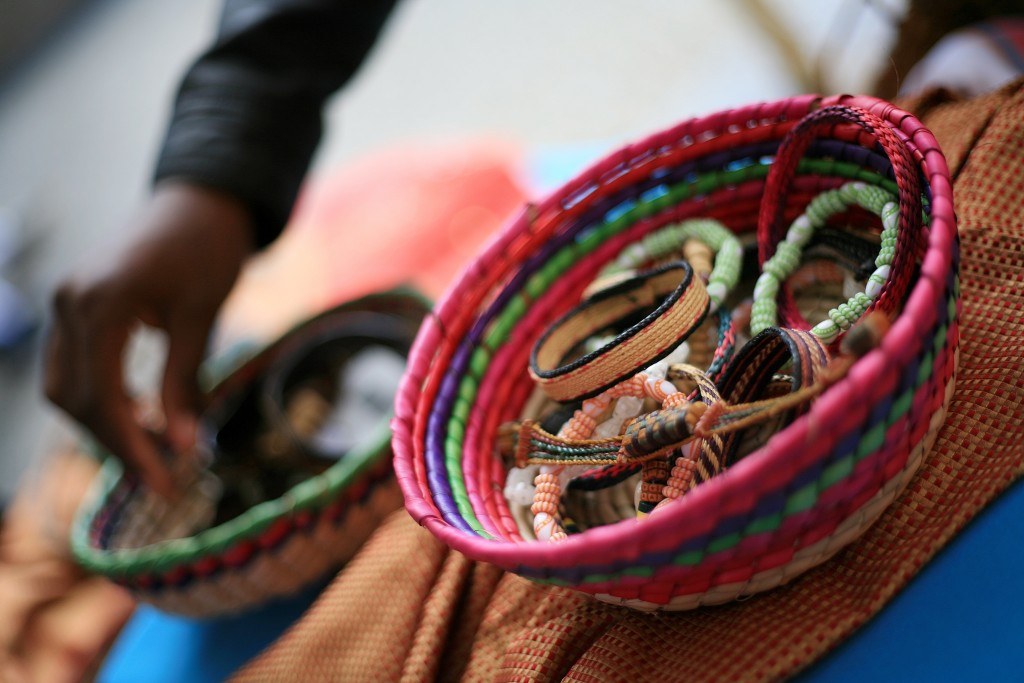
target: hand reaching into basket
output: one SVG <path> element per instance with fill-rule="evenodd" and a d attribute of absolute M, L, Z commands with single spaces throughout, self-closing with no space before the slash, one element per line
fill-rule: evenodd
<path fill-rule="evenodd" d="M 128 339 L 139 322 L 165 330 L 170 340 L 160 395 L 166 423 L 164 438 L 178 457 L 193 449 L 199 398 L 196 375 L 215 316 L 235 281 L 244 261 L 254 248 L 250 216 L 244 205 L 224 194 L 177 181 L 159 184 L 138 219 L 143 230 L 124 252 L 88 272 L 66 280 L 59 289 L 54 301 L 55 319 L 47 350 L 45 386 L 47 397 L 90 430 L 99 442 L 131 467 L 158 493 L 172 498 L 176 487 L 160 455 L 157 439 L 138 422 L 134 402 L 126 392 L 123 375 L 123 356 Z"/>

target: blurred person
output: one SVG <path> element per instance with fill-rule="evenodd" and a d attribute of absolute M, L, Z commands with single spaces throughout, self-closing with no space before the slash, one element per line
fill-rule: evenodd
<path fill-rule="evenodd" d="M 216 42 L 185 76 L 156 170 L 153 194 L 135 220 L 144 227 L 141 237 L 101 268 L 71 277 L 58 291 L 54 306 L 56 319 L 48 351 L 46 394 L 159 491 L 172 498 L 175 487 L 162 463 L 157 439 L 136 421 L 132 402 L 123 389 L 121 361 L 125 342 L 138 321 L 164 329 L 171 339 L 162 387 L 167 441 L 175 452 L 186 458 L 192 446 L 199 403 L 195 377 L 215 315 L 248 256 L 272 241 L 283 226 L 317 140 L 322 102 L 354 72 L 384 21 L 390 4 L 311 0 L 227 1 Z M 320 600 L 321 619 L 303 618 L 289 638 L 273 648 L 242 675 L 246 681 L 288 678 L 288 665 L 319 658 L 332 661 L 323 671 L 352 671 L 359 653 L 325 649 L 317 638 L 333 633 L 359 634 L 368 648 L 392 648 L 408 664 L 415 645 L 425 672 L 465 672 L 472 647 L 477 666 L 484 656 L 514 658 L 514 645 L 532 637 L 530 629 L 557 621 L 567 644 L 550 670 L 563 672 L 618 623 L 627 632 L 645 616 L 618 611 L 566 592 L 541 588 L 451 553 L 400 513 L 387 522 Z M 407 624 L 366 622 L 366 601 L 379 601 L 378 595 L 359 590 L 374 585 L 401 586 L 390 597 L 410 613 Z M 395 555 L 420 558 L 424 578 L 414 581 L 391 561 Z M 999 106 L 1021 111 L 1020 89 L 1012 86 L 1000 94 Z M 950 100 L 945 97 L 916 103 L 933 111 Z M 440 645 L 416 626 L 441 633 Z"/>
<path fill-rule="evenodd" d="M 87 428 L 109 450 L 138 471 L 152 488 L 171 498 L 176 491 L 160 454 L 166 440 L 177 455 L 187 457 L 193 444 L 196 417 L 200 408 L 196 374 L 215 316 L 249 255 L 272 241 L 284 225 L 321 133 L 321 110 L 327 98 L 350 79 L 369 51 L 394 3 L 390 0 L 225 0 L 216 39 L 184 75 L 156 168 L 152 194 L 134 217 L 140 238 L 122 246 L 123 252 L 70 276 L 55 295 L 53 328 L 48 341 L 45 394 Z M 57 683 L 87 678 L 134 607 L 131 596 L 103 579 L 87 577 L 69 558 L 66 535 L 75 509 L 97 467 L 79 453 L 54 456 L 39 477 L 26 479 L 4 512 L 0 546 L 0 681 Z M 125 345 L 140 321 L 164 330 L 171 339 L 161 388 L 167 431 L 158 437 L 137 421 L 139 412 L 124 388 L 122 363 Z"/>
<path fill-rule="evenodd" d="M 167 443 L 176 455 L 187 456 L 193 447 L 199 398 L 196 375 L 216 315 L 248 256 L 271 242 L 284 226 L 321 133 L 321 111 L 326 99 L 353 75 L 373 43 L 394 3 L 388 1 L 322 0 L 226 0 L 216 41 L 196 62 L 184 77 L 155 171 L 153 194 L 134 219 L 142 235 L 120 254 L 67 280 L 58 290 L 54 305 L 55 321 L 48 348 L 45 388 L 48 397 L 92 432 L 98 441 L 136 470 L 154 490 L 171 497 L 175 488 L 159 453 L 161 445 L 139 424 L 123 383 L 122 359 L 126 341 L 139 322 L 164 330 L 170 341 L 161 388 Z"/>

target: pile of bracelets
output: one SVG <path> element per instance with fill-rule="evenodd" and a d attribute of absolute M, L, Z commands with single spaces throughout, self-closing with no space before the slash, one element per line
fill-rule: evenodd
<path fill-rule="evenodd" d="M 625 246 L 601 269 L 577 306 L 551 324 L 534 345 L 529 370 L 537 389 L 515 437 L 516 464 L 506 479 L 505 495 L 523 536 L 556 543 L 575 531 L 622 519 L 621 503 L 612 504 L 621 512 L 592 514 L 581 504 L 571 513 L 566 494 L 571 490 L 623 500 L 627 486 L 634 516 L 641 519 L 666 507 L 696 486 L 722 473 L 730 464 L 798 416 L 835 375 L 833 354 L 850 354 L 833 344 L 869 313 L 889 279 L 897 248 L 899 201 L 888 189 L 854 180 L 817 194 L 793 222 L 760 269 L 752 289 L 748 328 L 738 329 L 732 310 L 744 300 L 740 288 L 745 252 L 740 239 L 717 219 L 693 218 L 658 229 Z M 827 318 L 807 331 L 779 327 L 776 298 L 784 282 L 810 290 L 825 281 L 855 287 L 859 277 L 864 287 L 845 302 L 834 301 Z M 848 271 L 874 242 L 877 251 L 870 276 Z M 823 243 L 834 260 L 811 259 L 806 252 Z M 884 334 L 876 321 L 860 337 Z M 860 237 L 834 225 L 845 220 Z M 750 340 L 736 352 L 737 337 Z"/>

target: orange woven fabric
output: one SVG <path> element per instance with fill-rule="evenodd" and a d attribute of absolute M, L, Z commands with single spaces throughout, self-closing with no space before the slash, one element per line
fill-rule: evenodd
<path fill-rule="evenodd" d="M 684 613 L 647 615 L 598 603 L 572 591 L 542 587 L 448 551 L 400 511 L 386 523 L 291 631 L 238 674 L 237 681 L 419 680 L 578 681 L 773 680 L 785 677 L 812 663 L 879 610 L 972 516 L 1024 471 L 1024 367 L 1024 208 L 1024 90 L 1018 84 L 976 102 L 952 103 L 933 97 L 922 103 L 924 120 L 950 155 L 962 241 L 962 333 L 960 367 L 954 399 L 937 442 L 906 491 L 859 541 L 824 565 L 784 587 L 743 602 Z"/>

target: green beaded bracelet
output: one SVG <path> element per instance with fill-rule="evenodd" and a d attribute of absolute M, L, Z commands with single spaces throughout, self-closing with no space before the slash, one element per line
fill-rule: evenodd
<path fill-rule="evenodd" d="M 813 199 L 803 214 L 793 221 L 784 240 L 777 245 L 775 254 L 762 265 L 762 273 L 755 284 L 750 323 L 753 336 L 777 323 L 777 309 L 776 298 L 782 282 L 792 275 L 800 264 L 803 249 L 812 237 L 815 230 L 824 225 L 828 218 L 855 204 L 880 216 L 883 225 L 879 253 L 875 260 L 876 269 L 868 279 L 864 292 L 857 293 L 846 302 L 829 311 L 828 318 L 812 328 L 811 332 L 824 343 L 830 343 L 864 314 L 879 295 L 888 279 L 895 254 L 899 208 L 895 197 L 885 190 L 859 182 L 849 182 L 834 190 L 824 192 Z"/>
<path fill-rule="evenodd" d="M 709 312 L 713 313 L 721 306 L 729 292 L 738 282 L 742 265 L 743 248 L 736 236 L 717 220 L 706 218 L 698 218 L 671 225 L 651 233 L 623 249 L 615 260 L 608 264 L 599 275 L 598 280 L 636 269 L 648 262 L 678 252 L 688 239 L 697 239 L 715 252 L 714 266 L 708 278 L 707 291 L 711 303 Z"/>

